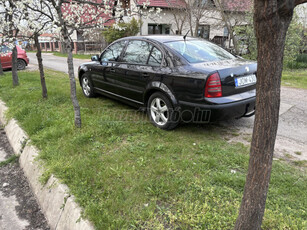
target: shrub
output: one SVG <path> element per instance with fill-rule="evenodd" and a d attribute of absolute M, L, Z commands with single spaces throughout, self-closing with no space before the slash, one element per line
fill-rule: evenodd
<path fill-rule="evenodd" d="M 141 22 L 136 20 L 135 18 L 131 18 L 133 19 L 129 22 L 128 23 L 122 22 L 115 24 L 111 27 L 110 26 L 107 30 L 103 31 L 103 35 L 105 38 L 106 42 L 110 44 L 111 43 L 116 40 L 123 37 L 132 36 L 136 35 L 139 31 L 140 24 Z"/>

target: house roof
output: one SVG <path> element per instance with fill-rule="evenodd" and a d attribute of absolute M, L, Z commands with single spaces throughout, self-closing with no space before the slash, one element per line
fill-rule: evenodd
<path fill-rule="evenodd" d="M 239 12 L 244 12 L 248 11 L 252 8 L 253 2 L 252 0 L 221 0 L 222 5 L 224 6 L 224 10 L 226 11 Z M 142 5 L 147 3 L 147 1 L 149 2 L 149 7 L 174 8 L 183 7 L 187 6 L 185 0 L 140 0 L 135 0 L 137 5 Z"/>
<path fill-rule="evenodd" d="M 246 12 L 251 10 L 253 5 L 253 1 L 251 0 L 222 0 L 221 2 L 224 7 L 225 12 L 226 11 L 237 12 Z"/>
<path fill-rule="evenodd" d="M 44 33 L 39 36 L 41 37 L 56 37 L 56 35 L 54 34 L 48 33 Z"/>
<path fill-rule="evenodd" d="M 184 0 L 148 0 L 149 4 L 148 6 L 152 7 L 169 8 L 173 8 L 184 7 L 186 4 Z M 137 5 L 142 5 L 147 3 L 147 0 L 135 0 Z"/>

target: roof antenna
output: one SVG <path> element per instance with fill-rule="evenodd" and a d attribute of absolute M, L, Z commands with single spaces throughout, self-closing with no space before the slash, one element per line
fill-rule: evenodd
<path fill-rule="evenodd" d="M 190 31 L 189 29 L 187 32 L 183 37 L 183 38 L 185 41 L 188 34 Z"/>

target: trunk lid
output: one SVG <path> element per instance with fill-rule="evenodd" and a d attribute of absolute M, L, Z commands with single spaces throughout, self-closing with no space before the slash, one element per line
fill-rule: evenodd
<path fill-rule="evenodd" d="M 221 80 L 222 89 L 222 93 L 223 97 L 241 93 L 249 91 L 256 88 L 256 79 L 257 63 L 242 59 L 233 59 L 231 60 L 227 60 L 215 62 L 210 62 L 193 64 L 198 68 L 205 68 L 209 72 L 208 76 L 217 71 Z"/>

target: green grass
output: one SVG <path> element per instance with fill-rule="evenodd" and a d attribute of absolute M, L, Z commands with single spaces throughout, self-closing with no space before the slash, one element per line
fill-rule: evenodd
<path fill-rule="evenodd" d="M 4 161 L 0 162 L 0 167 L 4 166 L 16 161 L 19 157 L 17 155 L 13 155 L 11 156 L 7 159 Z"/>
<path fill-rule="evenodd" d="M 73 54 L 73 58 L 80 59 L 84 59 L 91 60 L 91 57 L 95 54 Z M 67 54 L 59 53 L 61 52 L 53 52 L 54 55 L 60 57 L 67 57 Z"/>
<path fill-rule="evenodd" d="M 90 60 L 93 55 L 96 55 L 94 54 L 73 54 L 73 58 L 79 59 L 83 59 Z M 67 57 L 67 54 L 58 52 L 50 51 L 42 51 L 42 53 L 53 53 L 53 55 L 60 57 Z M 26 51 L 29 53 L 36 53 L 36 51 Z"/>
<path fill-rule="evenodd" d="M 13 88 L 10 73 L 0 78 L 0 97 L 6 102 L 9 109 L 8 115 L 17 119 L 30 137 L 33 144 L 41 150 L 40 157 L 44 162 L 46 171 L 43 180 L 47 180 L 51 173 L 67 184 L 79 203 L 84 209 L 84 215 L 94 223 L 97 229 L 230 229 L 234 226 L 242 196 L 248 164 L 248 148 L 241 144 L 230 144 L 223 140 L 228 131 L 220 127 L 212 125 L 201 126 L 191 125 L 183 125 L 172 131 L 164 131 L 153 127 L 143 113 L 104 97 L 92 99 L 85 98 L 78 86 L 77 95 L 81 106 L 82 118 L 82 129 L 73 128 L 73 110 L 69 95 L 69 81 L 67 75 L 49 70 L 46 74 L 49 100 L 42 99 L 38 72 L 19 72 L 20 86 Z M 271 182 L 262 229 L 307 229 L 307 176 L 302 169 L 274 160 Z M 125 120 L 112 121 L 122 115 Z"/>
<path fill-rule="evenodd" d="M 307 69 L 301 69 L 299 70 L 284 70 L 282 74 L 282 84 L 283 86 L 287 86 L 299 88 L 307 89 Z"/>

